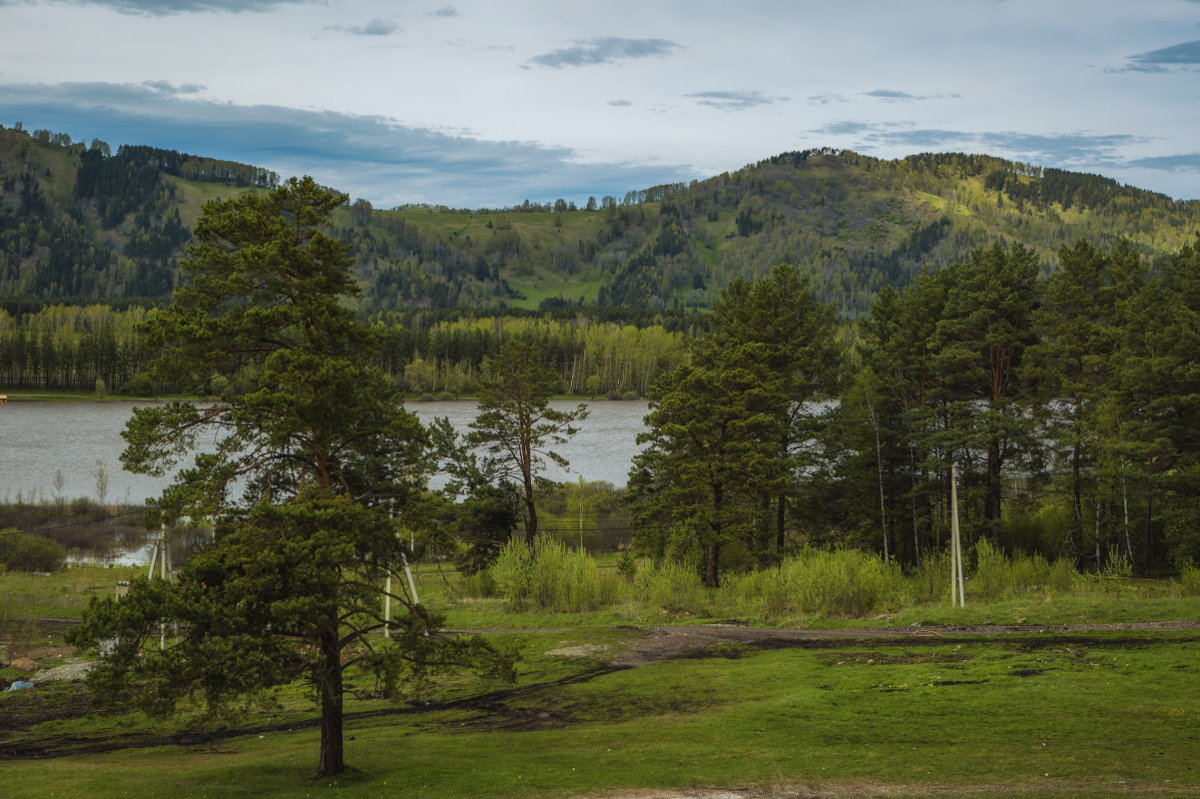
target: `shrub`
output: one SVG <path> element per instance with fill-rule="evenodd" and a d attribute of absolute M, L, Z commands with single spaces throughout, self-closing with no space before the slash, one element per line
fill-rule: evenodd
<path fill-rule="evenodd" d="M 1017 554 L 1013 559 L 1010 565 L 1011 585 L 1012 591 L 1016 593 L 1045 587 L 1050 582 L 1051 567 L 1047 560 L 1039 554 L 1031 556 Z"/>
<path fill-rule="evenodd" d="M 847 617 L 859 617 L 889 607 L 899 607 L 904 588 L 902 576 L 896 567 L 885 564 L 880 557 L 855 550 L 807 550 L 799 554 L 786 558 L 778 567 L 747 576 L 729 587 L 744 602 L 760 602 L 764 615 L 773 616 L 787 613 L 837 615 Z"/>
<path fill-rule="evenodd" d="M 1109 577 L 1115 577 L 1128 578 L 1133 576 L 1133 565 L 1130 559 L 1119 548 L 1115 548 L 1109 551 L 1108 558 L 1103 571 L 1104 576 Z"/>
<path fill-rule="evenodd" d="M 672 612 L 698 612 L 704 603 L 704 590 L 699 572 L 683 563 L 665 559 L 659 563 L 652 565 L 646 560 L 637 568 L 634 580 L 634 595 L 646 602 Z"/>
<path fill-rule="evenodd" d="M 504 545 L 495 561 L 489 569 L 498 594 L 506 600 L 513 610 L 524 610 L 531 593 L 532 579 L 532 548 L 521 540 L 514 538 Z"/>
<path fill-rule="evenodd" d="M 504 598 L 512 609 L 520 611 L 533 607 L 561 612 L 583 612 L 616 600 L 617 584 L 613 577 L 601 574 L 594 559 L 583 552 L 569 549 L 559 541 L 540 536 L 532 545 L 517 539 L 510 540 L 504 547 L 489 571 L 500 596 Z"/>
<path fill-rule="evenodd" d="M 631 583 L 634 579 L 637 572 L 637 567 L 636 560 L 632 552 L 626 550 L 621 556 L 617 566 L 618 574 L 627 582 Z"/>
<path fill-rule="evenodd" d="M 1193 561 L 1187 560 L 1181 565 L 1179 579 L 1182 592 L 1188 596 L 1200 596 L 1200 567 L 1197 567 Z"/>
<path fill-rule="evenodd" d="M 944 601 L 949 595 L 950 559 L 948 551 L 943 549 L 925 551 L 919 563 L 911 572 L 910 591 L 912 600 L 917 603 L 924 602 Z"/>
<path fill-rule="evenodd" d="M 1055 591 L 1064 593 L 1072 590 L 1076 583 L 1078 575 L 1072 562 L 1065 558 L 1059 558 L 1050 566 L 1049 581 Z"/>
<path fill-rule="evenodd" d="M 0 563 L 10 570 L 31 572 L 36 571 L 48 572 L 60 569 L 67 554 L 62 546 L 52 540 L 20 533 L 14 530 L 0 532 Z"/>
<path fill-rule="evenodd" d="M 492 597 L 498 594 L 496 582 L 490 570 L 486 569 L 464 574 L 459 585 L 459 589 L 463 595 L 477 597 Z"/>
<path fill-rule="evenodd" d="M 986 538 L 981 538 L 974 546 L 975 564 L 972 585 L 972 595 L 979 598 L 992 599 L 999 599 L 1011 584 L 1011 566 L 1003 552 L 992 546 Z"/>

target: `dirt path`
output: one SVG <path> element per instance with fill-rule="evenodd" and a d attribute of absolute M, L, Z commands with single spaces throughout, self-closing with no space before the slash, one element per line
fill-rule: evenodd
<path fill-rule="evenodd" d="M 723 644 L 753 645 L 763 648 L 820 648 L 824 645 L 853 640 L 885 641 L 896 643 L 911 643 L 922 640 L 943 642 L 947 639 L 1023 634 L 1050 635 L 1076 635 L 1089 632 L 1175 630 L 1200 629 L 1200 620 L 1185 621 L 1031 626 L 1008 625 L 958 626 L 949 625 L 830 630 L 786 629 L 765 628 L 728 624 L 672 626 L 629 627 L 629 647 L 612 658 L 612 665 L 622 667 L 641 666 L 667 659 L 697 655 Z M 593 656 L 600 653 L 593 650 L 579 654 Z"/>

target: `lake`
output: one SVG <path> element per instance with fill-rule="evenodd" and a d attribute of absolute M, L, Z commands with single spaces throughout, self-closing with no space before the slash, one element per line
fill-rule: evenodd
<path fill-rule="evenodd" d="M 110 503 L 140 503 L 159 494 L 169 481 L 123 472 L 118 458 L 125 445 L 120 435 L 137 402 L 10 402 L 0 405 L 0 502 L 53 500 L 57 497 L 101 499 L 98 481 L 102 468 L 107 478 L 106 500 Z M 553 480 L 603 480 L 623 487 L 637 449 L 636 436 L 643 431 L 647 405 L 644 401 L 600 401 L 589 403 L 589 417 L 579 424 L 579 433 L 557 451 L 571 462 L 569 473 L 549 464 L 543 475 Z M 436 417 L 445 416 L 457 430 L 464 431 L 477 412 L 474 401 L 447 401 L 439 402 L 409 403 L 406 407 L 426 423 Z M 551 406 L 569 411 L 578 403 L 554 401 Z M 61 473 L 61 486 L 56 488 L 56 475 Z"/>

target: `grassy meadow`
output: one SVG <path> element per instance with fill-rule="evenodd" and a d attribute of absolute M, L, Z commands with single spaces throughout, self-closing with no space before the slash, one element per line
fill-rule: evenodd
<path fill-rule="evenodd" d="M 509 550 L 490 572 L 466 580 L 449 568 L 423 563 L 415 576 L 422 601 L 446 614 L 449 629 L 484 631 L 520 652 L 517 684 L 446 674 L 392 702 L 374 698 L 370 677 L 351 675 L 346 719 L 347 775 L 313 782 L 318 736 L 311 700 L 300 687 L 279 692 L 273 704 L 216 723 L 183 716 L 158 722 L 134 713 L 89 714 L 77 687 L 58 685 L 0 696 L 0 797 L 141 796 L 169 791 L 172 797 L 281 796 L 575 797 L 668 795 L 832 796 L 967 796 L 1049 797 L 1195 795 L 1200 792 L 1200 681 L 1200 631 L 1174 622 L 1200 620 L 1200 582 L 1191 575 L 1147 582 L 1118 574 L 1082 575 L 1056 564 L 975 558 L 966 608 L 950 608 L 935 574 L 902 574 L 856 553 L 805 552 L 769 573 L 730 578 L 720 590 L 704 592 L 686 574 L 633 558 L 592 557 L 546 543 L 527 552 Z M 76 616 L 89 597 L 138 571 L 88 566 L 40 577 L 4 573 L 0 625 L 11 626 L 27 613 Z M 685 631 L 715 622 L 725 631 L 765 627 L 779 631 L 697 647 L 654 648 L 665 630 Z M 1004 635 L 982 635 L 973 625 L 1005 625 Z M 1158 629 L 1104 629 L 1143 622 L 1158 623 Z M 810 638 L 784 637 L 798 629 L 814 630 Z M 47 720 L 29 724 L 39 707 Z"/>

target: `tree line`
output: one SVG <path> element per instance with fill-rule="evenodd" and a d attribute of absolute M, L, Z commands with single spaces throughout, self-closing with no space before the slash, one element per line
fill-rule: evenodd
<path fill-rule="evenodd" d="M 802 543 L 868 547 L 905 566 L 914 566 L 949 540 L 951 477 L 957 467 L 960 518 L 968 546 L 982 540 L 1011 553 L 1035 553 L 1102 570 L 1114 564 L 1146 572 L 1200 558 L 1200 381 L 1194 359 L 1200 328 L 1200 233 L 1166 262 L 1152 269 L 1127 241 L 1104 250 L 1082 240 L 1059 251 L 1057 268 L 1043 279 L 1034 253 L 1023 245 L 995 243 L 942 270 L 922 272 L 903 290 L 885 289 L 858 327 L 852 348 L 835 346 L 832 307 L 815 302 L 811 285 L 783 265 L 759 282 L 734 281 L 714 310 L 713 329 L 694 344 L 691 358 L 650 387 L 649 431 L 630 477 L 636 542 L 650 554 L 692 562 L 714 586 L 722 569 L 761 568 Z"/>
<path fill-rule="evenodd" d="M 621 399 L 641 397 L 657 377 L 685 359 L 690 335 L 687 329 L 667 329 L 660 320 L 634 318 L 639 324 L 578 316 L 566 318 L 527 314 L 514 316 L 465 316 L 445 319 L 375 315 L 371 328 L 381 341 L 372 361 L 415 398 L 457 398 L 476 394 L 485 359 L 499 352 L 506 341 L 518 340 L 537 345 L 543 365 L 555 375 L 554 393 Z M 136 306 L 121 310 L 105 305 L 57 305 L 15 315 L 0 308 L 0 385 L 19 390 L 101 391 L 140 396 L 177 392 L 184 387 L 152 379 L 148 369 L 158 352 L 147 342 L 142 325 L 160 311 Z M 230 380 L 224 377 L 204 389 L 214 395 L 230 388 Z"/>
<path fill-rule="evenodd" d="M 10 390 L 43 390 L 150 395 L 155 389 L 145 372 L 157 352 L 147 345 L 139 326 L 155 312 L 137 306 L 118 311 L 106 305 L 70 306 L 57 305 L 15 317 L 0 309 L 0 384 Z"/>

